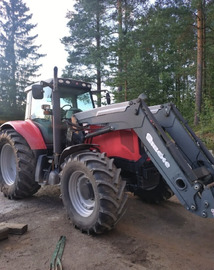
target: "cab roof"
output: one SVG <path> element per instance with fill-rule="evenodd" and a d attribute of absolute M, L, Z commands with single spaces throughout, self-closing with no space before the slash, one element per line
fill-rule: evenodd
<path fill-rule="evenodd" d="M 58 78 L 58 85 L 61 86 L 70 88 L 78 88 L 90 91 L 91 89 L 91 84 L 86 82 L 75 80 L 68 78 Z M 48 86 L 52 88 L 53 88 L 53 78 L 50 78 L 50 79 L 39 81 L 41 82 L 34 83 L 29 86 L 25 88 L 25 92 L 31 91 L 32 89 L 32 85 L 39 84 L 44 86 L 44 87 Z"/>

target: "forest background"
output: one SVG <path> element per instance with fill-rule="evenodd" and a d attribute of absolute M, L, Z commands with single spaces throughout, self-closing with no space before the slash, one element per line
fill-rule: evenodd
<path fill-rule="evenodd" d="M 136 98 L 142 93 L 146 94 L 148 106 L 169 102 L 174 102 L 183 115 L 199 134 L 207 140 L 214 135 L 214 0 L 157 0 L 152 2 L 148 0 L 76 0 L 73 10 L 65 14 L 68 21 L 67 26 L 70 33 L 61 40 L 68 54 L 67 63 L 63 72 L 63 76 L 87 81 L 92 83 L 97 95 L 97 106 L 102 106 L 102 89 L 107 89 L 116 103 Z M 7 120 L 23 116 L 25 105 L 25 99 L 24 88 L 34 81 L 38 75 L 42 60 L 45 55 L 40 53 L 42 47 L 36 44 L 37 35 L 32 35 L 32 31 L 37 26 L 31 23 L 32 15 L 23 0 L 0 0 L 0 118 Z"/>

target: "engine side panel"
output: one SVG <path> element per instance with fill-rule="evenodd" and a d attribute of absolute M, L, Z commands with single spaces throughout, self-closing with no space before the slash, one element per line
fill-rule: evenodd
<path fill-rule="evenodd" d="M 105 152 L 106 153 L 108 157 L 118 157 L 123 158 L 127 160 L 137 161 L 141 158 L 139 142 L 138 137 L 135 132 L 131 129 L 127 129 L 129 130 L 120 130 L 111 132 L 101 135 L 94 137 L 90 140 L 90 143 L 97 144 L 99 145 L 99 148 L 101 152 Z"/>
<path fill-rule="evenodd" d="M 23 136 L 29 145 L 32 150 L 47 149 L 46 145 L 39 129 L 31 120 L 27 120 L 23 121 L 12 121 L 4 123 L 1 127 L 1 129 L 11 128 L 11 127 L 15 130 L 22 136 Z"/>

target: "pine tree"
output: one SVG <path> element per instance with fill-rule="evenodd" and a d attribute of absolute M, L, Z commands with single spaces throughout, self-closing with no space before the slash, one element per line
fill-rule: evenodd
<path fill-rule="evenodd" d="M 24 89 L 36 75 L 41 65 L 37 64 L 37 62 L 43 55 L 37 52 L 40 46 L 34 45 L 37 35 L 30 35 L 31 30 L 35 28 L 35 24 L 30 23 L 32 16 L 29 12 L 29 8 L 20 0 L 3 0 L 1 4 L 0 17 L 0 31 L 1 29 L 0 38 L 0 92 L 1 114 L 3 113 L 7 114 L 12 112 L 15 114 L 22 111 L 25 100 Z"/>
<path fill-rule="evenodd" d="M 211 102 L 212 108 L 214 105 L 214 0 L 209 0 L 211 1 L 206 1 L 205 18 L 205 25 L 204 29 L 206 30 L 205 37 L 205 48 L 204 57 L 205 63 L 204 68 L 205 72 L 204 77 L 205 75 L 203 87 L 206 94 Z"/>
<path fill-rule="evenodd" d="M 67 17 L 69 21 L 67 25 L 70 31 L 70 36 L 65 37 L 61 40 L 68 52 L 68 65 L 65 67 L 64 76 L 69 76 L 75 78 L 89 81 L 96 84 L 97 92 L 98 93 L 97 104 L 99 107 L 101 104 L 101 86 L 107 71 L 105 67 L 107 55 L 106 45 L 107 33 L 105 5 L 105 1 L 93 0 L 89 1 L 85 0 L 79 0 L 74 6 L 76 12 L 68 12 Z"/>
<path fill-rule="evenodd" d="M 203 24 L 201 28 L 203 37 L 202 44 L 202 77 L 200 82 L 202 94 L 200 94 L 202 110 L 204 97 L 214 105 L 214 68 L 214 48 L 213 44 L 214 30 L 213 24 L 214 18 L 214 9 L 213 0 L 157 0 L 151 5 L 148 0 L 94 0 L 90 1 L 84 0 L 78 0 L 73 14 L 71 11 L 68 15 L 69 20 L 70 36 L 64 38 L 63 42 L 69 52 L 68 65 L 65 70 L 65 75 L 74 76 L 81 75 L 80 79 L 85 79 L 97 83 L 97 90 L 100 91 L 101 81 L 114 89 L 115 101 L 129 100 L 136 97 L 143 92 L 147 95 L 149 104 L 159 104 L 163 102 L 171 101 L 176 104 L 185 116 L 193 120 L 195 105 L 197 69 L 197 27 L 196 23 L 198 3 L 203 3 Z"/>
<path fill-rule="evenodd" d="M 214 47 L 213 43 L 214 37 L 214 29 L 213 25 L 214 13 L 214 0 L 192 0 L 192 7 L 196 15 L 197 51 L 197 63 L 196 84 L 196 88 L 195 109 L 195 113 L 194 124 L 197 125 L 201 122 L 201 118 L 207 119 L 207 124 L 211 126 L 213 125 L 213 116 L 214 114 L 213 109 L 214 101 L 213 103 L 214 91 L 214 71 L 213 73 L 214 63 L 213 59 L 214 55 Z"/>
<path fill-rule="evenodd" d="M 202 1 L 200 0 L 197 4 L 197 68 L 196 87 L 196 97 L 195 104 L 196 108 L 195 109 L 195 113 L 194 124 L 197 125 L 199 124 L 199 116 L 201 112 L 202 100 L 202 91 L 203 71 L 203 63 L 204 55 L 203 57 L 204 51 L 204 34 L 205 32 L 203 31 L 204 25 L 204 10 Z"/>
<path fill-rule="evenodd" d="M 145 0 L 116 0 L 115 3 L 115 12 L 112 12 L 112 21 L 113 29 L 112 31 L 117 38 L 112 39 L 110 50 L 111 50 L 110 54 L 114 57 L 114 61 L 111 62 L 111 69 L 115 70 L 114 76 L 110 82 L 110 85 L 117 89 L 119 93 L 115 92 L 117 102 L 127 100 L 130 96 L 130 80 L 130 72 L 133 67 L 130 70 L 130 64 L 136 54 L 136 49 L 135 42 L 139 40 L 134 40 L 134 38 L 138 20 L 142 17 L 143 13 L 147 8 L 149 1 Z"/>
<path fill-rule="evenodd" d="M 152 6 L 145 1 L 138 1 L 142 3 L 135 1 L 120 1 L 124 4 L 123 27 L 123 37 L 124 43 L 120 47 L 123 49 L 118 56 L 123 64 L 114 80 L 123 82 L 124 95 L 125 99 L 136 98 L 142 91 L 147 95 L 149 104 L 154 104 L 171 101 L 182 107 L 190 92 L 193 97 L 193 89 L 194 85 L 191 82 L 195 75 L 194 71 L 195 51 L 196 47 L 195 44 L 193 24 L 194 19 L 190 9 L 190 5 L 186 0 L 171 1 L 173 0 L 158 1 Z"/>
<path fill-rule="evenodd" d="M 154 103 L 157 103 L 157 96 L 159 102 L 173 101 L 182 110 L 188 101 L 188 106 L 190 108 L 191 96 L 193 100 L 194 88 L 195 72 L 195 58 L 196 46 L 195 31 L 193 26 L 194 20 L 189 1 L 183 0 L 179 0 L 175 1 L 169 0 L 157 1 L 155 5 L 147 15 L 148 20 L 148 26 L 146 27 L 144 36 L 147 40 L 147 48 L 149 48 L 149 54 L 153 55 L 153 60 L 151 63 L 156 69 L 158 73 L 158 78 L 156 75 L 156 80 L 155 87 L 150 96 Z M 150 45 L 148 45 L 148 40 L 152 41 Z"/>

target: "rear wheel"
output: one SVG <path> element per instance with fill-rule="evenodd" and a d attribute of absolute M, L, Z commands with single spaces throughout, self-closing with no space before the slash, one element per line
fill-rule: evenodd
<path fill-rule="evenodd" d="M 63 168 L 61 174 L 61 189 L 63 202 L 70 217 L 74 225 L 82 231 L 89 233 L 94 233 L 99 234 L 104 232 L 104 231 L 112 229 L 124 213 L 127 196 L 124 191 L 126 183 L 120 179 L 120 170 L 115 167 L 112 159 L 107 158 L 104 154 L 88 151 L 84 151 L 72 155 L 68 157 L 63 165 Z"/>
<path fill-rule="evenodd" d="M 41 187 L 34 180 L 35 169 L 36 163 L 33 153 L 24 139 L 14 130 L 10 129 L 11 130 L 3 130 L 0 134 L 0 187 L 5 196 L 11 199 L 19 199 L 23 198 L 28 197 L 34 194 Z"/>

